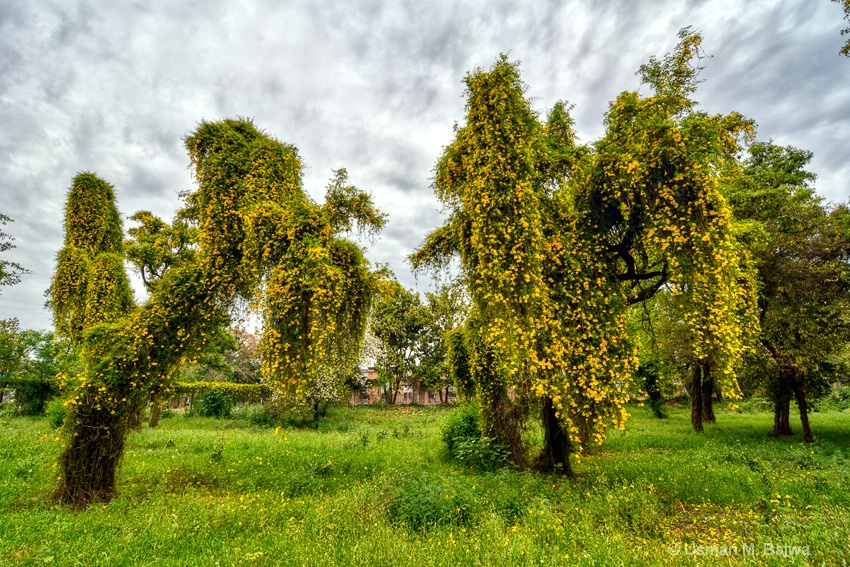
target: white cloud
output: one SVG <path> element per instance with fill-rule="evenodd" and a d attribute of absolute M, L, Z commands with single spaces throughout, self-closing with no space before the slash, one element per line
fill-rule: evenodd
<path fill-rule="evenodd" d="M 845 200 L 850 126 L 849 59 L 839 57 L 841 14 L 838 4 L 805 0 L 742 2 L 727 0 L 614 0 L 600 3 L 541 1 L 393 2 L 340 0 L 321 2 L 62 2 L 0 3 L 0 210 L 16 221 L 5 228 L 17 237 L 17 248 L 9 257 L 33 270 L 20 285 L 0 290 L 0 317 L 18 316 L 26 327 L 49 328 L 49 314 L 41 308 L 62 236 L 62 205 L 74 173 L 90 169 L 114 184 L 125 217 L 142 208 L 169 218 L 178 205 L 177 193 L 192 186 L 181 139 L 201 120 L 246 115 L 267 132 L 298 147 L 305 164 L 305 187 L 320 199 L 333 169 L 346 166 L 354 183 L 371 192 L 390 215 L 390 224 L 369 253 L 373 260 L 387 262 L 406 285 L 415 283 L 403 259 L 441 219 L 430 187 L 433 164 L 452 134 L 452 123 L 463 120 L 462 77 L 475 66 L 488 68 L 501 51 L 522 62 L 523 76 L 541 112 L 561 98 L 574 102 L 578 131 L 585 142 L 601 135 L 601 119 L 609 101 L 621 91 L 639 87 L 634 71 L 652 55 L 661 55 L 673 47 L 678 29 L 691 24 L 703 33 L 708 54 L 700 98 L 709 112 L 740 111 L 758 121 L 762 137 L 812 150 L 819 191 L 832 200 Z"/>

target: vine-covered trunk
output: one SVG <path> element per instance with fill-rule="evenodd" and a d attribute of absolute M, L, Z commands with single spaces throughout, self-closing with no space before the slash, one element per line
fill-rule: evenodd
<path fill-rule="evenodd" d="M 482 436 L 495 439 L 495 442 L 509 452 L 512 460 L 521 471 L 526 468 L 525 450 L 521 435 L 521 412 L 510 400 L 506 391 L 488 398 L 482 398 L 481 415 Z"/>
<path fill-rule="evenodd" d="M 695 432 L 703 432 L 703 408 L 702 369 L 700 362 L 694 362 L 689 369 L 691 375 L 690 378 L 691 414 L 691 421 Z"/>
<path fill-rule="evenodd" d="M 570 465 L 569 457 L 571 445 L 568 434 L 562 426 L 551 398 L 547 396 L 544 400 L 542 411 L 542 417 L 544 429 L 544 447 L 536 463 L 536 468 L 544 472 L 559 472 L 572 477 L 573 472 Z"/>
<path fill-rule="evenodd" d="M 803 438 L 806 443 L 814 443 L 814 437 L 809 422 L 807 405 L 805 395 L 801 381 L 794 379 L 794 391 L 799 410 L 801 422 L 803 430 Z"/>
<path fill-rule="evenodd" d="M 703 423 L 716 423 L 716 418 L 713 409 L 713 403 L 714 381 L 711 376 L 709 364 L 706 361 L 701 364 L 702 378 L 701 385 L 702 419 Z"/>
<path fill-rule="evenodd" d="M 115 494 L 115 478 L 117 469 L 123 454 L 126 434 L 126 422 L 122 428 L 117 418 L 104 411 L 93 411 L 79 417 L 79 425 L 75 429 L 75 435 L 69 437 L 68 444 L 61 456 L 62 475 L 58 495 L 59 500 L 74 507 L 84 507 L 95 502 L 108 502 Z"/>

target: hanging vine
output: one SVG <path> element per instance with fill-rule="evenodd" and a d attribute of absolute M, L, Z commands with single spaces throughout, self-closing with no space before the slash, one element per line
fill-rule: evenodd
<path fill-rule="evenodd" d="M 79 206 L 89 194 L 72 188 L 69 199 L 65 250 L 60 254 L 53 289 L 57 327 L 82 342 L 84 372 L 80 376 L 65 377 L 70 415 L 66 422 L 66 438 L 61 458 L 59 499 L 76 506 L 108 500 L 115 494 L 115 475 L 132 419 L 150 399 L 151 392 L 166 393 L 173 385 L 174 368 L 201 355 L 214 330 L 227 324 L 229 308 L 238 297 L 259 304 L 264 311 L 263 367 L 268 383 L 293 404 L 304 403 L 304 395 L 317 380 L 325 380 L 344 364 L 346 372 L 356 361 L 371 297 L 378 282 L 360 248 L 340 236 L 356 222 L 367 230 L 379 231 L 385 220 L 366 194 L 350 186 L 326 208 L 313 204 L 301 186 L 301 164 L 295 148 L 272 139 L 244 120 L 203 123 L 185 140 L 199 189 L 186 196 L 186 206 L 179 216 L 197 225 L 197 249 L 173 262 L 153 262 L 162 267 L 147 303 L 131 311 L 109 310 L 109 305 L 127 305 L 114 299 L 122 288 L 107 278 L 116 275 L 122 249 L 120 223 L 116 210 Z M 157 245 L 140 232 L 130 249 L 136 262 L 149 263 L 152 258 L 170 258 L 144 247 Z M 109 185 L 101 182 L 91 199 L 95 203 L 111 201 L 102 197 Z M 104 250 L 90 262 L 92 250 Z"/>

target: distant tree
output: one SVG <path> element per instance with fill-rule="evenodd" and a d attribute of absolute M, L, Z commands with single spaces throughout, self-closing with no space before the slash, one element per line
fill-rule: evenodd
<path fill-rule="evenodd" d="M 14 380 L 23 364 L 28 349 L 20 327 L 19 319 L 13 318 L 9 319 L 0 319 L 0 402 L 2 402 L 4 390 L 12 386 Z"/>
<path fill-rule="evenodd" d="M 259 350 L 260 338 L 244 329 L 237 327 L 233 327 L 229 330 L 235 340 L 236 349 L 224 351 L 224 357 L 232 370 L 232 381 L 239 383 L 261 383 L 261 358 Z"/>
<path fill-rule="evenodd" d="M 27 330 L 21 333 L 26 352 L 19 371 L 14 380 L 16 411 L 24 415 L 38 415 L 43 413 L 47 402 L 60 393 L 58 376 L 79 372 L 79 356 L 68 339 L 58 338 L 51 332 Z"/>
<path fill-rule="evenodd" d="M 419 367 L 421 360 L 420 346 L 429 324 L 429 314 L 417 293 L 406 289 L 397 282 L 392 280 L 385 291 L 376 298 L 371 315 L 370 327 L 375 336 L 381 341 L 382 350 L 376 362 L 380 385 L 384 388 L 385 402 L 395 405 L 402 383 L 415 383 L 418 387 L 420 378 Z"/>
<path fill-rule="evenodd" d="M 140 225 L 127 230 L 130 237 L 124 244 L 127 261 L 137 270 L 145 287 L 149 290 L 154 283 L 164 275 L 166 271 L 182 260 L 189 262 L 194 262 L 197 248 L 197 228 L 185 218 L 178 216 L 171 225 L 166 223 L 148 211 L 139 211 L 129 218 Z"/>
<path fill-rule="evenodd" d="M 0 257 L 0 292 L 2 292 L 2 286 L 13 285 L 20 282 L 20 276 L 28 271 L 19 264 Z M 14 238 L 0 229 L 0 255 L 15 247 L 13 243 Z M 0 226 L 4 225 L 13 220 L 0 212 Z"/>
<path fill-rule="evenodd" d="M 230 361 L 231 356 L 236 352 L 239 347 L 236 335 L 223 326 L 210 331 L 204 350 L 197 358 L 182 365 L 179 370 L 181 380 L 191 382 L 201 381 L 210 382 L 232 382 L 234 377 L 234 369 Z"/>
<path fill-rule="evenodd" d="M 446 364 L 449 376 L 455 388 L 459 401 L 463 403 L 471 401 L 475 395 L 475 385 L 470 366 L 470 356 L 466 326 L 461 326 L 449 331 L 445 336 L 447 362 Z"/>
<path fill-rule="evenodd" d="M 465 321 L 469 309 L 462 291 L 457 285 L 443 285 L 433 292 L 426 292 L 426 309 L 428 321 L 418 344 L 419 358 L 416 375 L 423 388 L 438 391 L 441 402 L 445 403 L 448 398 L 448 388 L 453 384 L 448 365 L 448 350 L 447 335 Z"/>
<path fill-rule="evenodd" d="M 752 144 L 741 175 L 728 192 L 737 218 L 750 223 L 749 234 L 750 246 L 757 265 L 759 284 L 760 349 L 757 364 L 768 372 L 767 388 L 774 401 L 774 435 L 790 435 L 790 401 L 796 397 L 805 440 L 810 443 L 814 438 L 808 418 L 808 399 L 821 395 L 828 389 L 831 378 L 829 359 L 840 351 L 850 340 L 850 216 L 846 206 L 828 207 L 813 189 L 814 175 L 805 169 L 812 156 L 811 152 L 767 143 Z"/>

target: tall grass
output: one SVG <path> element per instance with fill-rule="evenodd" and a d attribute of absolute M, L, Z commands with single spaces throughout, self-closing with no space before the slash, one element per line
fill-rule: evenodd
<path fill-rule="evenodd" d="M 446 409 L 410 407 L 333 409 L 315 428 L 269 428 L 253 425 L 244 412 L 229 420 L 177 416 L 162 420 L 158 429 L 142 429 L 131 435 L 119 480 L 119 496 L 108 504 L 77 512 L 51 504 L 47 498 L 56 476 L 57 437 L 44 418 L 5 418 L 0 423 L 0 565 L 471 565 L 846 565 L 850 560 L 850 416 L 835 411 L 813 414 L 816 444 L 768 437 L 772 415 L 719 412 L 717 424 L 701 435 L 692 433 L 685 411 L 672 409 L 668 420 L 656 420 L 637 406 L 625 432 L 612 434 L 604 447 L 576 461 L 576 479 L 504 470 L 479 474 L 448 460 L 440 437 Z"/>

